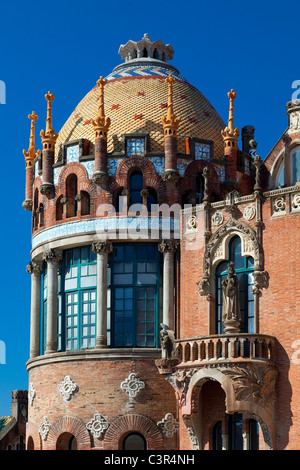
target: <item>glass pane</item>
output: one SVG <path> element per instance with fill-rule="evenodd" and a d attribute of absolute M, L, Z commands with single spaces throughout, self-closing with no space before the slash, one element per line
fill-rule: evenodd
<path fill-rule="evenodd" d="M 95 276 L 85 276 L 87 277 L 82 277 L 80 281 L 81 287 L 85 288 L 86 287 L 92 287 L 96 286 L 97 281 L 97 277 Z"/>
<path fill-rule="evenodd" d="M 300 147 L 297 147 L 297 149 L 291 153 L 291 184 L 300 181 Z"/>

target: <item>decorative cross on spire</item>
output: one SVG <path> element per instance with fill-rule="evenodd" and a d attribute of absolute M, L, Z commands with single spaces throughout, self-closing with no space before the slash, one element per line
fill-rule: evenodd
<path fill-rule="evenodd" d="M 180 118 L 176 119 L 176 117 L 174 113 L 173 102 L 173 85 L 176 81 L 173 77 L 171 73 L 170 73 L 168 78 L 165 79 L 165 81 L 168 85 L 168 98 L 167 113 L 167 117 L 163 116 L 162 115 L 162 120 L 164 127 L 165 131 L 165 135 L 170 134 L 169 130 L 172 130 L 172 134 L 176 134 L 180 121 Z"/>
<path fill-rule="evenodd" d="M 94 121 L 93 118 L 91 121 L 94 127 L 96 138 L 103 137 L 107 138 L 107 134 L 110 124 L 110 118 L 105 118 L 104 105 L 104 86 L 106 85 L 107 81 L 101 76 L 99 80 L 98 79 L 97 84 L 99 88 L 99 103 L 98 114 Z"/>
<path fill-rule="evenodd" d="M 52 102 L 55 98 L 51 91 L 49 91 L 45 96 L 45 98 L 47 102 L 47 112 L 46 127 L 46 131 L 42 130 L 40 134 L 42 141 L 45 139 L 50 139 L 54 144 L 58 136 L 58 132 L 56 135 L 54 130 L 52 127 Z"/>
<path fill-rule="evenodd" d="M 31 121 L 30 133 L 29 144 L 28 152 L 27 153 L 24 149 L 23 151 L 23 155 L 24 153 L 26 163 L 26 167 L 31 166 L 33 161 L 37 155 L 39 155 L 41 151 L 39 149 L 37 153 L 36 154 L 35 147 L 35 122 L 38 118 L 38 117 L 33 110 L 32 112 L 28 117 Z"/>

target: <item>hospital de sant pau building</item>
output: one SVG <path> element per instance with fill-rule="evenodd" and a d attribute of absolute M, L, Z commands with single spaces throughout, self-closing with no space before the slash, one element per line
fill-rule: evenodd
<path fill-rule="evenodd" d="M 290 101 L 282 111 L 287 114 L 287 124 L 282 136 L 274 135 L 274 146 L 267 156 L 259 156 L 253 126 L 246 122 L 242 129 L 236 128 L 233 120 L 239 90 L 228 90 L 228 115 L 224 121 L 205 97 L 172 64 L 173 47 L 158 40 L 153 42 L 146 33 L 139 42 L 129 41 L 118 50 L 122 60 L 106 77 L 95 77 L 95 85 L 82 99 L 61 129 L 56 129 L 54 93 L 45 93 L 45 116 L 28 115 L 29 149 L 24 151 L 26 166 L 26 193 L 23 206 L 32 216 L 32 249 L 27 270 L 31 276 L 30 356 L 26 364 L 28 372 L 28 415 L 25 440 L 27 449 L 156 450 L 205 450 L 300 449 L 300 396 L 299 392 L 300 348 L 300 100 Z M 99 72 L 106 73 L 104 64 Z"/>

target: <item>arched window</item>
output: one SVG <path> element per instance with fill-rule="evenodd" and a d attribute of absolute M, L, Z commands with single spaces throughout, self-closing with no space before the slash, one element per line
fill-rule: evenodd
<path fill-rule="evenodd" d="M 148 213 L 152 212 L 154 210 L 154 206 L 152 209 L 152 206 L 157 204 L 157 194 L 155 190 L 151 188 L 148 188 L 147 206 Z"/>
<path fill-rule="evenodd" d="M 279 167 L 276 175 L 275 184 L 276 187 L 280 186 L 284 186 L 284 162 L 282 161 Z"/>
<path fill-rule="evenodd" d="M 138 433 L 132 433 L 128 435 L 124 438 L 123 445 L 123 450 L 147 450 L 147 447 L 145 437 Z"/>
<path fill-rule="evenodd" d="M 76 199 L 77 193 L 77 177 L 75 174 L 71 174 L 67 177 L 66 182 L 66 191 L 67 203 L 66 216 L 67 218 L 74 217 L 76 216 L 77 212 L 77 203 Z"/>
<path fill-rule="evenodd" d="M 201 204 L 203 199 L 204 191 L 204 178 L 202 174 L 197 174 L 196 179 L 196 186 L 197 200 L 197 204 Z"/>
<path fill-rule="evenodd" d="M 290 171 L 291 179 L 290 183 L 293 184 L 300 181 L 300 146 L 296 147 L 290 151 Z"/>
<path fill-rule="evenodd" d="M 81 191 L 80 193 L 81 199 L 81 214 L 82 216 L 89 215 L 90 213 L 90 197 L 89 193 L 85 191 Z"/>
<path fill-rule="evenodd" d="M 254 296 L 252 292 L 253 286 L 253 277 L 254 261 L 252 257 L 243 257 L 241 251 L 241 240 L 239 236 L 235 236 L 230 240 L 229 247 L 229 259 L 219 264 L 216 270 L 216 334 L 223 334 L 224 327 L 222 321 L 223 292 L 222 287 L 222 281 L 227 277 L 228 271 L 228 262 L 230 261 L 234 263 L 234 267 L 239 281 L 239 292 L 240 306 L 242 318 L 242 331 L 252 333 L 254 332 Z"/>
<path fill-rule="evenodd" d="M 130 182 L 129 186 L 130 192 L 130 205 L 137 204 L 142 204 L 142 200 L 141 191 L 143 188 L 143 176 L 141 172 L 139 171 L 134 171 L 130 176 Z"/>
<path fill-rule="evenodd" d="M 287 185 L 292 185 L 300 181 L 300 145 L 290 148 L 285 158 L 282 156 L 280 162 L 276 162 L 274 169 L 271 186 L 276 187 Z"/>
<path fill-rule="evenodd" d="M 34 229 L 38 228 L 39 215 L 38 213 L 39 195 L 39 191 L 37 187 L 34 192 L 33 209 L 33 213 L 32 211 L 33 217 L 33 221 L 32 219 L 33 227 Z"/>
<path fill-rule="evenodd" d="M 63 216 L 63 205 L 61 201 L 63 197 L 62 195 L 57 199 L 56 206 L 56 220 L 62 220 Z"/>

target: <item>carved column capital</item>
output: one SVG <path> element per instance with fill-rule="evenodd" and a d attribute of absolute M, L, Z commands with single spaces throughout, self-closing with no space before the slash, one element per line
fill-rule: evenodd
<path fill-rule="evenodd" d="M 113 247 L 112 243 L 108 240 L 103 240 L 105 241 L 101 241 L 93 242 L 92 245 L 92 251 L 97 254 L 104 253 L 110 253 L 113 251 Z"/>
<path fill-rule="evenodd" d="M 158 247 L 159 251 L 162 253 L 169 253 L 176 252 L 179 247 L 179 241 L 177 240 L 162 240 Z"/>
<path fill-rule="evenodd" d="M 43 272 L 43 268 L 42 264 L 32 261 L 30 261 L 26 268 L 27 272 L 27 273 L 32 274 L 41 274 Z"/>
<path fill-rule="evenodd" d="M 63 255 L 61 251 L 52 249 L 48 249 L 50 250 L 45 251 L 43 255 L 43 259 L 48 263 L 48 262 L 52 262 L 58 264 L 62 261 L 62 259 Z"/>

